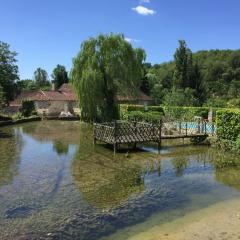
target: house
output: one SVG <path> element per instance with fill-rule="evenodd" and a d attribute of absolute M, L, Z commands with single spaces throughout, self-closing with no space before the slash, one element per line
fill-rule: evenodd
<path fill-rule="evenodd" d="M 35 106 L 38 113 L 38 114 L 43 115 L 54 116 L 58 116 L 62 113 L 64 115 L 73 115 L 79 113 L 79 111 L 77 101 L 77 97 L 76 95 L 69 84 L 64 84 L 57 90 L 56 91 L 55 86 L 53 83 L 52 88 L 53 89 L 49 91 L 37 90 L 21 91 L 23 92 L 19 95 L 17 97 L 14 101 L 10 102 L 10 108 L 13 108 L 18 109 L 22 106 L 22 101 L 27 100 L 34 101 Z"/>
<path fill-rule="evenodd" d="M 148 106 L 153 104 L 153 100 L 152 98 L 141 91 L 139 91 L 139 93 L 137 95 L 133 96 L 127 96 L 117 95 L 117 99 L 118 103 L 123 104 L 130 104 L 141 105 Z"/>
<path fill-rule="evenodd" d="M 22 105 L 23 100 L 27 100 L 34 101 L 35 106 L 38 114 L 43 115 L 53 116 L 66 115 L 73 115 L 81 113 L 78 106 L 77 96 L 72 88 L 70 84 L 63 84 L 59 89 L 55 89 L 54 83 L 50 91 L 36 90 L 23 91 L 20 95 L 18 95 L 14 101 L 10 102 L 9 109 L 19 110 Z M 142 92 L 140 92 L 136 97 L 124 96 L 117 95 L 117 100 L 119 103 L 144 105 L 146 106 L 152 104 L 153 100 Z"/>

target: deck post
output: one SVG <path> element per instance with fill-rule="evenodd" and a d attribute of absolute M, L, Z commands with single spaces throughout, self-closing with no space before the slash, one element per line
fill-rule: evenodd
<path fill-rule="evenodd" d="M 134 126 L 134 132 L 137 137 L 137 123 L 136 118 L 133 124 Z M 135 151 L 137 148 L 137 143 L 135 142 L 133 147 Z"/>
<path fill-rule="evenodd" d="M 93 145 L 97 144 L 96 143 L 96 139 L 95 128 L 95 124 L 93 120 Z"/>
<path fill-rule="evenodd" d="M 117 123 L 115 119 L 114 121 L 114 156 L 116 154 L 117 148 Z"/>
<path fill-rule="evenodd" d="M 188 135 L 188 129 L 187 126 L 188 128 L 188 123 L 186 122 L 185 126 L 186 136 Z"/>
<path fill-rule="evenodd" d="M 161 134 L 162 136 L 162 127 L 163 123 L 162 125 L 162 119 L 161 119 L 159 124 L 158 139 L 158 153 L 160 153 L 161 143 L 162 139 Z"/>

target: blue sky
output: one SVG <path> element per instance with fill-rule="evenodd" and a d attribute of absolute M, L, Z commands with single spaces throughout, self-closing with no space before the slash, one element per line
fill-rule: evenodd
<path fill-rule="evenodd" d="M 239 16 L 240 0 L 117 0 L 0 0 L 0 40 L 9 43 L 12 49 L 18 53 L 18 64 L 21 78 L 32 78 L 34 70 L 38 67 L 46 69 L 50 77 L 53 68 L 58 64 L 64 64 L 70 71 L 72 63 L 72 58 L 78 53 L 81 42 L 100 33 L 123 33 L 127 39 L 131 39 L 134 46 L 145 48 L 147 55 L 147 61 L 154 63 L 160 63 L 172 59 L 179 39 L 185 39 L 188 45 L 194 52 L 203 49 L 240 49 L 240 20 Z"/>

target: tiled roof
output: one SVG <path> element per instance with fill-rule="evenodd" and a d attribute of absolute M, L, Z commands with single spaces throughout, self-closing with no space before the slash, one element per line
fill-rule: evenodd
<path fill-rule="evenodd" d="M 70 86 L 62 86 L 59 90 L 55 91 L 46 91 L 38 90 L 24 91 L 19 95 L 17 97 L 14 101 L 10 102 L 10 106 L 19 106 L 21 105 L 23 100 L 42 101 L 76 101 L 77 98 L 74 92 L 71 88 Z"/>
<path fill-rule="evenodd" d="M 59 92 L 60 92 L 66 96 L 68 97 L 69 101 L 76 101 L 77 97 L 73 89 L 70 84 L 64 84 L 60 87 Z"/>
<path fill-rule="evenodd" d="M 10 102 L 10 106 L 21 106 L 23 100 L 42 101 L 76 101 L 77 97 L 75 93 L 70 84 L 64 84 L 56 91 L 46 91 L 38 90 L 24 91 L 19 95 L 17 97 L 14 101 Z M 118 101 L 140 101 L 138 100 L 147 101 L 152 101 L 152 98 L 140 91 L 138 96 L 134 97 L 130 96 L 124 96 L 118 95 L 117 98 Z"/>

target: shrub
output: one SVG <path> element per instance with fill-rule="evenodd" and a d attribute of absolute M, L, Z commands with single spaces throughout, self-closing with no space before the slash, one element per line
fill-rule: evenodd
<path fill-rule="evenodd" d="M 191 121 L 193 120 L 195 116 L 199 116 L 205 119 L 208 117 L 209 108 L 205 107 L 179 107 L 169 106 L 165 106 L 164 108 L 164 112 L 166 116 L 166 117 L 170 118 L 174 120 L 180 120 Z"/>
<path fill-rule="evenodd" d="M 131 105 L 121 104 L 120 107 L 120 115 L 121 119 L 126 120 L 131 120 L 136 119 L 144 121 L 153 121 L 160 120 L 164 114 L 164 112 L 163 107 L 159 106 L 148 106 L 146 111 L 145 106 L 141 105 Z"/>
<path fill-rule="evenodd" d="M 136 121 L 141 121 L 155 123 L 159 123 L 163 116 L 163 114 L 159 112 L 146 112 L 136 111 L 132 111 L 128 113 L 127 114 L 125 120 Z"/>
<path fill-rule="evenodd" d="M 23 101 L 22 103 L 22 107 L 20 111 L 22 115 L 22 116 L 27 117 L 32 116 L 30 115 L 34 115 L 38 114 L 36 112 L 35 105 L 33 101 L 30 101 L 26 100 L 28 101 Z"/>
<path fill-rule="evenodd" d="M 217 140 L 221 148 L 228 150 L 240 151 L 240 110 L 231 110 L 227 109 L 229 110 L 221 110 L 217 111 L 216 121 L 217 127 Z"/>
<path fill-rule="evenodd" d="M 240 134 L 240 111 L 238 110 L 220 110 L 218 111 L 217 112 L 216 120 L 217 128 L 217 135 L 218 139 L 223 140 L 225 140 L 236 141 L 238 137 Z"/>
<path fill-rule="evenodd" d="M 14 120 L 18 120 L 23 118 L 23 116 L 21 112 L 18 112 L 16 113 L 12 116 L 13 121 Z"/>

